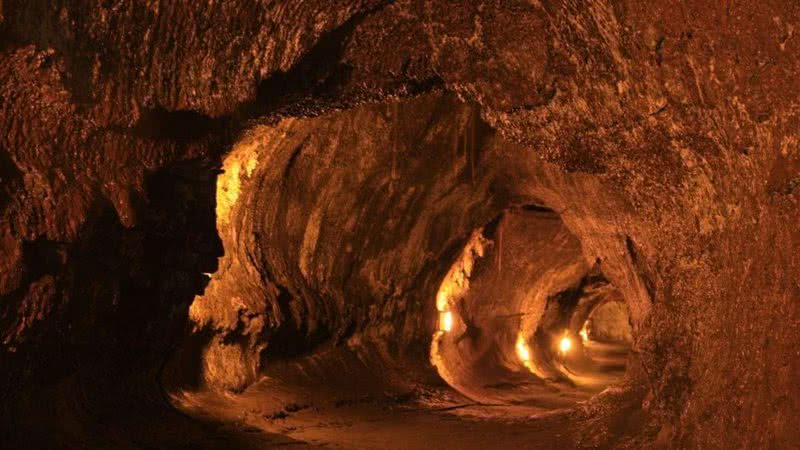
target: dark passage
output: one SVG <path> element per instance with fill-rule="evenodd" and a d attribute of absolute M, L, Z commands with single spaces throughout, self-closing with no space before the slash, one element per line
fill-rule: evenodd
<path fill-rule="evenodd" d="M 0 0 L 0 449 L 342 448 L 347 449 L 794 449 L 799 439 L 800 233 L 800 8 L 796 1 L 737 2 L 598 0 L 593 2 L 498 0 L 224 0 L 110 2 L 104 0 Z"/>

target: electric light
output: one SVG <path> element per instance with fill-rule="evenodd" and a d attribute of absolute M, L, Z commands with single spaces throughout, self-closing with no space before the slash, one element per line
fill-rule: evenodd
<path fill-rule="evenodd" d="M 524 339 L 520 336 L 517 341 L 516 346 L 516 350 L 517 354 L 521 361 L 526 362 L 530 361 L 530 351 Z"/>
<path fill-rule="evenodd" d="M 588 332 L 586 327 L 587 321 L 583 326 L 579 332 L 579 334 L 583 342 L 587 342 L 588 340 Z"/>
<path fill-rule="evenodd" d="M 559 343 L 559 349 L 562 354 L 566 354 L 571 348 L 572 347 L 572 343 L 571 339 L 567 336 L 566 335 L 561 338 L 561 339 Z"/>
<path fill-rule="evenodd" d="M 441 314 L 440 321 L 440 329 L 443 331 L 448 332 L 452 330 L 453 325 L 454 321 L 453 317 L 452 312 L 446 311 Z"/>

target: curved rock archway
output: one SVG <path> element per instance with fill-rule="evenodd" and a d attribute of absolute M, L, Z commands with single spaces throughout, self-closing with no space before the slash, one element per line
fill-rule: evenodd
<path fill-rule="evenodd" d="M 0 362 L 0 426 L 6 447 L 262 447 L 281 444 L 380 448 L 517 446 L 536 441 L 546 448 L 792 448 L 798 427 L 798 283 L 798 85 L 800 11 L 788 1 L 710 5 L 703 2 L 568 2 L 420 1 L 130 3 L 10 1 L 0 3 Z"/>

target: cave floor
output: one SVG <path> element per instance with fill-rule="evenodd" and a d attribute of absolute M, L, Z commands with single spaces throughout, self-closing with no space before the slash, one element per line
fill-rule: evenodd
<path fill-rule="evenodd" d="M 442 448 L 467 449 L 492 448 L 539 448 L 544 449 L 589 447 L 618 438 L 623 430 L 637 429 L 642 417 L 634 408 L 619 408 L 610 416 L 575 422 L 580 412 L 574 409 L 565 409 L 547 413 L 536 412 L 528 407 L 477 405 L 467 402 L 433 409 L 416 401 L 362 398 L 341 399 L 329 404 L 294 404 L 279 406 L 263 384 L 240 394 L 222 394 L 209 391 L 173 394 L 174 403 L 185 413 L 203 420 L 222 420 L 228 425 L 252 436 L 253 448 L 258 448 L 259 443 L 296 448 L 321 447 L 355 449 L 419 449 Z"/>
<path fill-rule="evenodd" d="M 478 404 L 445 387 L 415 387 L 406 392 L 383 390 L 384 386 L 356 373 L 341 377 L 331 373 L 329 383 L 316 383 L 305 379 L 295 370 L 275 370 L 239 394 L 209 390 L 171 392 L 172 403 L 185 414 L 200 421 L 222 423 L 228 432 L 236 431 L 247 439 L 238 439 L 238 444 L 254 448 L 289 446 L 294 448 L 319 447 L 355 449 L 414 449 L 447 448 L 462 449 L 495 448 L 592 448 L 614 442 L 614 447 L 625 448 L 630 430 L 642 429 L 643 415 L 636 405 L 640 398 L 625 389 L 614 388 L 604 391 L 595 402 L 573 403 L 590 397 L 575 390 L 553 393 L 546 403 L 555 404 L 559 397 L 572 407 L 556 409 L 544 408 L 529 404 Z M 611 354 L 603 349 L 599 353 Z M 639 445 L 630 443 L 632 449 Z"/>

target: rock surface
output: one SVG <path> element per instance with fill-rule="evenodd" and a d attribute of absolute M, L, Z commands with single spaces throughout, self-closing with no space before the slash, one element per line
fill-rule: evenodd
<path fill-rule="evenodd" d="M 0 1 L 0 381 L 4 427 L 41 430 L 42 439 L 141 446 L 120 437 L 133 428 L 123 415 L 100 426 L 104 412 L 126 408 L 179 417 L 162 396 L 162 380 L 242 390 L 272 362 L 332 347 L 366 347 L 382 361 L 423 361 L 435 322 L 435 290 L 470 234 L 509 208 L 530 203 L 554 210 L 580 242 L 586 263 L 597 264 L 628 302 L 635 336 L 631 382 L 648 392 L 641 406 L 660 433 L 646 445 L 682 448 L 792 448 L 799 423 L 800 249 L 800 40 L 800 4 L 779 0 L 751 3 L 597 1 L 362 1 L 104 2 Z M 595 431 L 608 424 L 600 413 Z"/>

